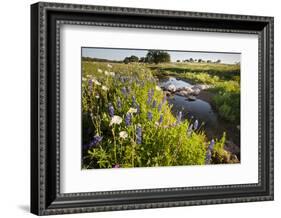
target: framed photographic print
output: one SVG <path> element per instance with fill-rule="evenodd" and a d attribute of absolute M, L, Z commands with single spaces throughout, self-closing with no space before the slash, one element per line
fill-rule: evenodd
<path fill-rule="evenodd" d="M 273 30 L 273 18 L 269 17 L 129 8 L 50 3 L 42 2 L 31 5 L 31 212 L 40 215 L 183 206 L 273 200 Z"/>

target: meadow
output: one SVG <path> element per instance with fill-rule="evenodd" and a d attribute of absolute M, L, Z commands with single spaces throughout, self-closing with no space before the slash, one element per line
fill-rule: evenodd
<path fill-rule="evenodd" d="M 240 73 L 239 65 L 207 64 L 173 64 L 117 63 L 99 62 L 82 60 L 82 135 L 83 142 L 82 155 L 82 169 L 103 168 L 154 167 L 159 166 L 199 165 L 225 163 L 234 163 L 231 159 L 232 154 L 224 149 L 227 133 L 223 134 L 220 138 L 208 138 L 202 125 L 195 119 L 183 119 L 181 110 L 177 111 L 176 115 L 172 113 L 172 106 L 168 103 L 166 93 L 159 87 L 157 76 L 162 75 L 172 75 L 194 82 L 213 85 L 210 91 L 214 93 L 213 102 L 222 118 L 230 121 L 240 123 Z"/>

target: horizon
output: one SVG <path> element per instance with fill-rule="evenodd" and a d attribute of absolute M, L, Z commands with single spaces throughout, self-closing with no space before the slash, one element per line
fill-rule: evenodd
<path fill-rule="evenodd" d="M 104 59 L 114 61 L 123 61 L 125 57 L 129 57 L 133 55 L 139 57 L 137 58 L 145 57 L 148 51 L 149 50 L 160 50 L 160 49 L 136 49 L 114 48 L 99 48 L 81 47 L 81 53 L 82 57 L 87 57 L 91 58 Z M 213 62 L 217 60 L 221 60 L 221 63 L 228 64 L 234 64 L 240 61 L 240 57 L 241 53 L 227 53 L 217 52 L 189 51 L 161 50 L 167 52 L 171 55 L 171 62 L 177 62 L 177 60 L 183 61 L 191 58 L 196 59 L 201 59 L 205 61 L 210 60 Z"/>

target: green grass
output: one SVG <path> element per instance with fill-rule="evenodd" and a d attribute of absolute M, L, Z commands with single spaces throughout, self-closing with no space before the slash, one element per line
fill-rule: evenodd
<path fill-rule="evenodd" d="M 96 168 L 111 168 L 115 166 L 126 167 L 142 167 L 165 166 L 190 165 L 201 165 L 205 164 L 206 152 L 209 142 L 204 132 L 198 129 L 188 133 L 188 129 L 191 124 L 188 119 L 177 123 L 177 118 L 174 117 L 162 91 L 157 85 L 154 75 L 156 71 L 143 64 L 128 64 L 112 63 L 110 67 L 107 63 L 82 61 L 83 76 L 82 89 L 82 105 L 83 119 L 82 124 L 83 128 L 82 132 L 83 136 L 83 169 Z M 120 117 L 123 121 L 119 124 L 110 125 L 113 118 L 110 116 L 109 109 L 110 104 L 114 109 L 114 115 Z M 131 120 L 130 125 L 126 125 L 126 117 L 129 111 L 139 108 L 139 113 L 131 113 Z M 126 132 L 127 137 L 119 137 L 122 132 Z M 95 142 L 95 137 L 103 137 L 99 142 Z M 149 111 L 152 115 L 152 120 L 147 119 Z M 141 137 L 138 136 L 138 129 L 141 129 Z M 149 103 L 149 92 L 153 94 Z M 220 139 L 216 139 L 216 145 L 220 143 Z M 160 116 L 163 116 L 163 123 L 160 122 Z M 123 93 L 124 87 L 126 88 L 126 94 Z"/>

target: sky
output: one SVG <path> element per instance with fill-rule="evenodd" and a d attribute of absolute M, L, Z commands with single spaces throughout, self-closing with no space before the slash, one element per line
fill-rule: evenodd
<path fill-rule="evenodd" d="M 170 54 L 172 62 L 176 62 L 178 60 L 183 60 L 191 58 L 195 59 L 199 59 L 216 61 L 216 60 L 220 59 L 222 63 L 231 64 L 232 64 L 236 62 L 240 62 L 240 53 L 221 53 L 215 52 L 183 51 L 166 51 Z M 124 58 L 133 55 L 140 57 L 142 57 L 146 56 L 147 50 L 137 49 L 131 49 L 109 48 L 82 48 L 82 57 L 88 57 L 104 59 L 120 61 L 120 60 L 124 60 Z"/>

